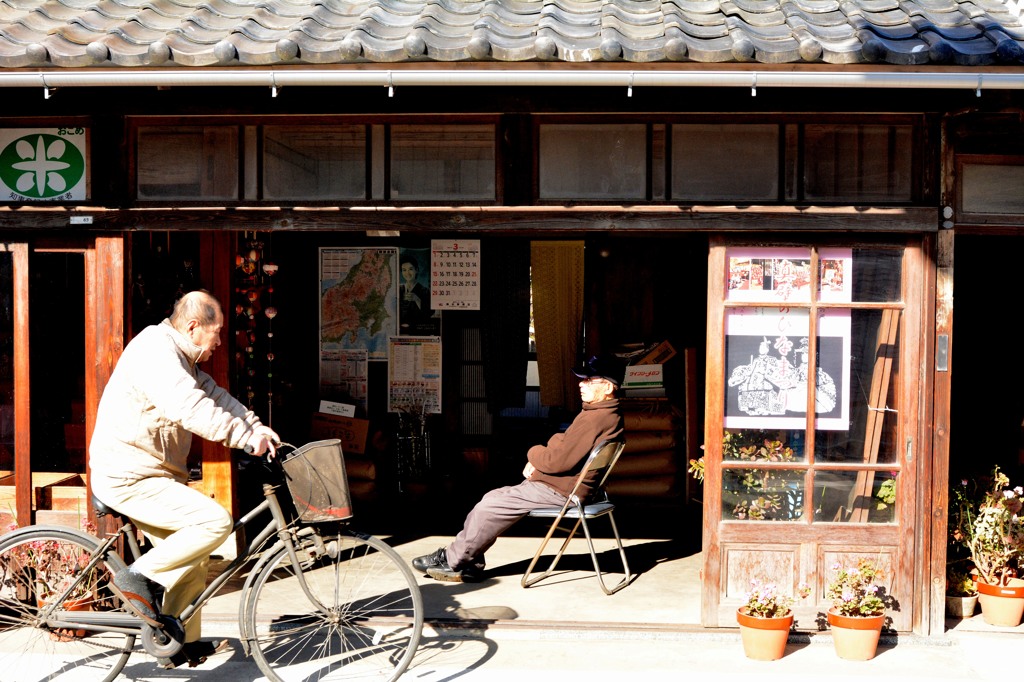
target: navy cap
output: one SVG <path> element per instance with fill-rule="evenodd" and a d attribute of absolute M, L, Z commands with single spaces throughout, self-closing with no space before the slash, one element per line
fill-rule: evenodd
<path fill-rule="evenodd" d="M 581 379 L 596 378 L 606 379 L 618 387 L 622 383 L 625 371 L 625 362 L 613 355 L 600 355 L 589 358 L 581 368 L 573 369 L 572 373 Z"/>

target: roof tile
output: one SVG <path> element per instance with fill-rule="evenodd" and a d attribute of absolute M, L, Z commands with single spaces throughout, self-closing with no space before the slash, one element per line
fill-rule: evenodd
<path fill-rule="evenodd" d="M 465 2 L 458 0 L 0 0 L 0 69 L 32 65 L 70 68 L 101 63 L 127 68 L 170 62 L 180 65 L 375 62 L 498 60 L 504 62 L 556 59 L 566 62 L 623 61 L 638 63 L 685 60 L 712 63 L 753 60 L 765 64 L 811 62 L 843 64 L 871 61 L 898 64 L 953 63 L 957 64 L 1020 63 L 1024 57 L 1024 32 L 1017 0 L 485 0 Z"/>

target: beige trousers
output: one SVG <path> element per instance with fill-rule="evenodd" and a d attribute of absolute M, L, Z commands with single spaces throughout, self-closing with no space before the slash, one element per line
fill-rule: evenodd
<path fill-rule="evenodd" d="M 134 569 L 166 589 L 160 613 L 177 616 L 205 589 L 210 554 L 226 540 L 231 533 L 233 523 L 230 514 L 216 502 L 200 492 L 169 478 L 152 477 L 124 485 L 104 486 L 102 481 L 95 481 L 93 491 L 99 499 L 131 519 L 154 546 L 132 565 Z M 197 641 L 201 636 L 201 613 L 197 610 L 185 625 L 185 642 Z"/>

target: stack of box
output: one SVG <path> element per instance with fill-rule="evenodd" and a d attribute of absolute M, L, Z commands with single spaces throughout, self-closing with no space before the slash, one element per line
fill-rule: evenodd
<path fill-rule="evenodd" d="M 627 367 L 622 387 L 622 393 L 624 398 L 658 397 L 665 397 L 665 392 L 663 363 L 675 356 L 675 350 L 668 341 L 663 341 L 652 348 L 633 362 Z"/>

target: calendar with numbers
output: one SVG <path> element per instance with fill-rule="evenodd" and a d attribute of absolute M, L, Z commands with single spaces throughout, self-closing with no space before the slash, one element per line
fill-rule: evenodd
<path fill-rule="evenodd" d="M 480 240 L 431 240 L 431 306 L 435 309 L 468 310 L 480 310 Z"/>

